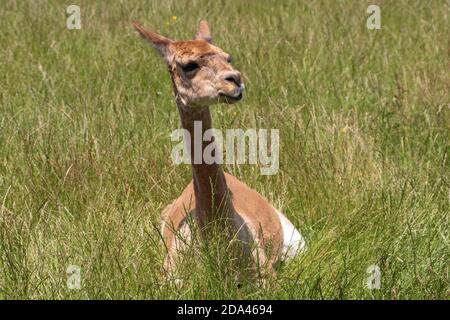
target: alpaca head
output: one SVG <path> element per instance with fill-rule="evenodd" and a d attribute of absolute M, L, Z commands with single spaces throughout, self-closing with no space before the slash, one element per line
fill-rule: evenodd
<path fill-rule="evenodd" d="M 139 23 L 133 23 L 134 28 L 139 32 L 139 34 L 155 48 L 163 58 L 169 69 L 178 96 L 185 105 L 192 107 L 201 107 L 219 103 L 226 103 L 230 104 L 239 101 L 242 97 L 244 86 L 242 81 L 240 72 L 232 67 L 230 55 L 211 43 L 211 37 L 208 25 L 206 21 L 201 21 L 199 25 L 197 33 L 194 40 L 186 41 L 175 41 L 151 31 L 144 29 Z"/>

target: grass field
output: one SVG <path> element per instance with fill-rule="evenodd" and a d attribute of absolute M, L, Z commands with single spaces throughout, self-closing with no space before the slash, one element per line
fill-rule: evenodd
<path fill-rule="evenodd" d="M 66 7 L 71 3 L 63 1 L 0 1 L 0 298 L 5 299 L 217 299 L 449 299 L 449 217 L 450 185 L 448 152 L 450 131 L 449 1 L 146 1 L 80 1 L 82 30 L 66 29 Z M 226 170 L 260 192 L 291 219 L 307 239 L 309 250 L 280 269 L 276 278 L 263 287 L 234 288 L 232 280 L 215 272 L 216 262 L 206 258 L 193 261 L 183 287 L 172 287 L 160 276 L 164 251 L 159 242 L 159 216 L 163 208 L 179 195 L 192 176 L 189 165 L 172 165 L 170 132 L 180 126 L 168 73 L 156 53 L 139 38 L 128 23 L 133 20 L 176 39 L 192 39 L 199 18 L 208 19 L 216 44 L 233 55 L 236 67 L 243 72 L 247 90 L 243 101 L 233 106 L 219 106 L 212 109 L 215 128 L 276 128 L 280 130 L 280 170 L 276 176 L 261 176 L 256 165 L 226 166 Z M 381 7 L 381 30 L 367 30 L 367 8 L 372 3 Z M 70 264 L 81 267 L 81 290 L 68 290 L 66 270 Z M 365 285 L 370 265 L 377 265 L 381 272 L 381 289 L 369 290 Z"/>

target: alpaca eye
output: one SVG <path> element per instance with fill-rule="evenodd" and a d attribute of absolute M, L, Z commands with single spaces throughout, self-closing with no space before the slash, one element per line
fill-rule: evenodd
<path fill-rule="evenodd" d="M 200 66 L 196 63 L 189 63 L 187 64 L 183 66 L 182 65 L 183 72 L 188 73 L 192 72 L 198 69 L 199 67 Z"/>

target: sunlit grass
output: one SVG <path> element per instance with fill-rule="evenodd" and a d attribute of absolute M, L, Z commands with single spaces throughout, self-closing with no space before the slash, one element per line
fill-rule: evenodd
<path fill-rule="evenodd" d="M 0 210 L 0 298 L 147 299 L 174 298 L 364 299 L 449 298 L 449 167 L 448 156 L 450 127 L 448 38 L 449 10 L 447 1 L 381 1 L 382 30 L 366 29 L 366 9 L 371 1 L 80 1 L 82 30 L 66 30 L 66 5 L 64 1 L 2 1 L 0 13 Z M 243 72 L 247 90 L 244 101 L 235 105 L 214 107 L 213 114 L 215 128 L 276 128 L 280 130 L 280 172 L 273 176 L 260 176 L 258 166 L 226 166 L 226 170 L 263 194 L 292 220 L 308 241 L 308 252 L 282 267 L 266 286 L 235 289 L 232 278 L 219 279 L 211 258 L 191 259 L 183 286 L 175 288 L 165 281 L 161 268 L 164 251 L 159 242 L 159 219 L 162 209 L 181 193 L 191 176 L 190 167 L 172 165 L 170 133 L 180 125 L 166 68 L 152 49 L 140 40 L 128 23 L 134 20 L 176 39 L 192 39 L 199 18 L 209 19 L 215 43 L 234 56 L 235 66 Z M 67 290 L 66 268 L 73 264 L 81 267 L 81 290 Z M 365 285 L 369 265 L 378 265 L 381 270 L 381 289 L 369 291 Z"/>

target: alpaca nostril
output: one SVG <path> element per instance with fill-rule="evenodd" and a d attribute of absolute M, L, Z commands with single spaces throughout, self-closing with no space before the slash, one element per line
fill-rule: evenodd
<path fill-rule="evenodd" d="M 235 79 L 232 77 L 226 77 L 225 80 L 229 82 L 234 82 L 235 84 Z"/>
<path fill-rule="evenodd" d="M 225 80 L 226 81 L 236 84 L 238 87 L 239 85 L 239 84 L 237 80 L 233 77 L 226 77 Z"/>
<path fill-rule="evenodd" d="M 240 87 L 241 83 L 240 75 L 238 74 L 228 74 L 224 79 L 225 81 L 233 83 L 237 86 Z"/>

